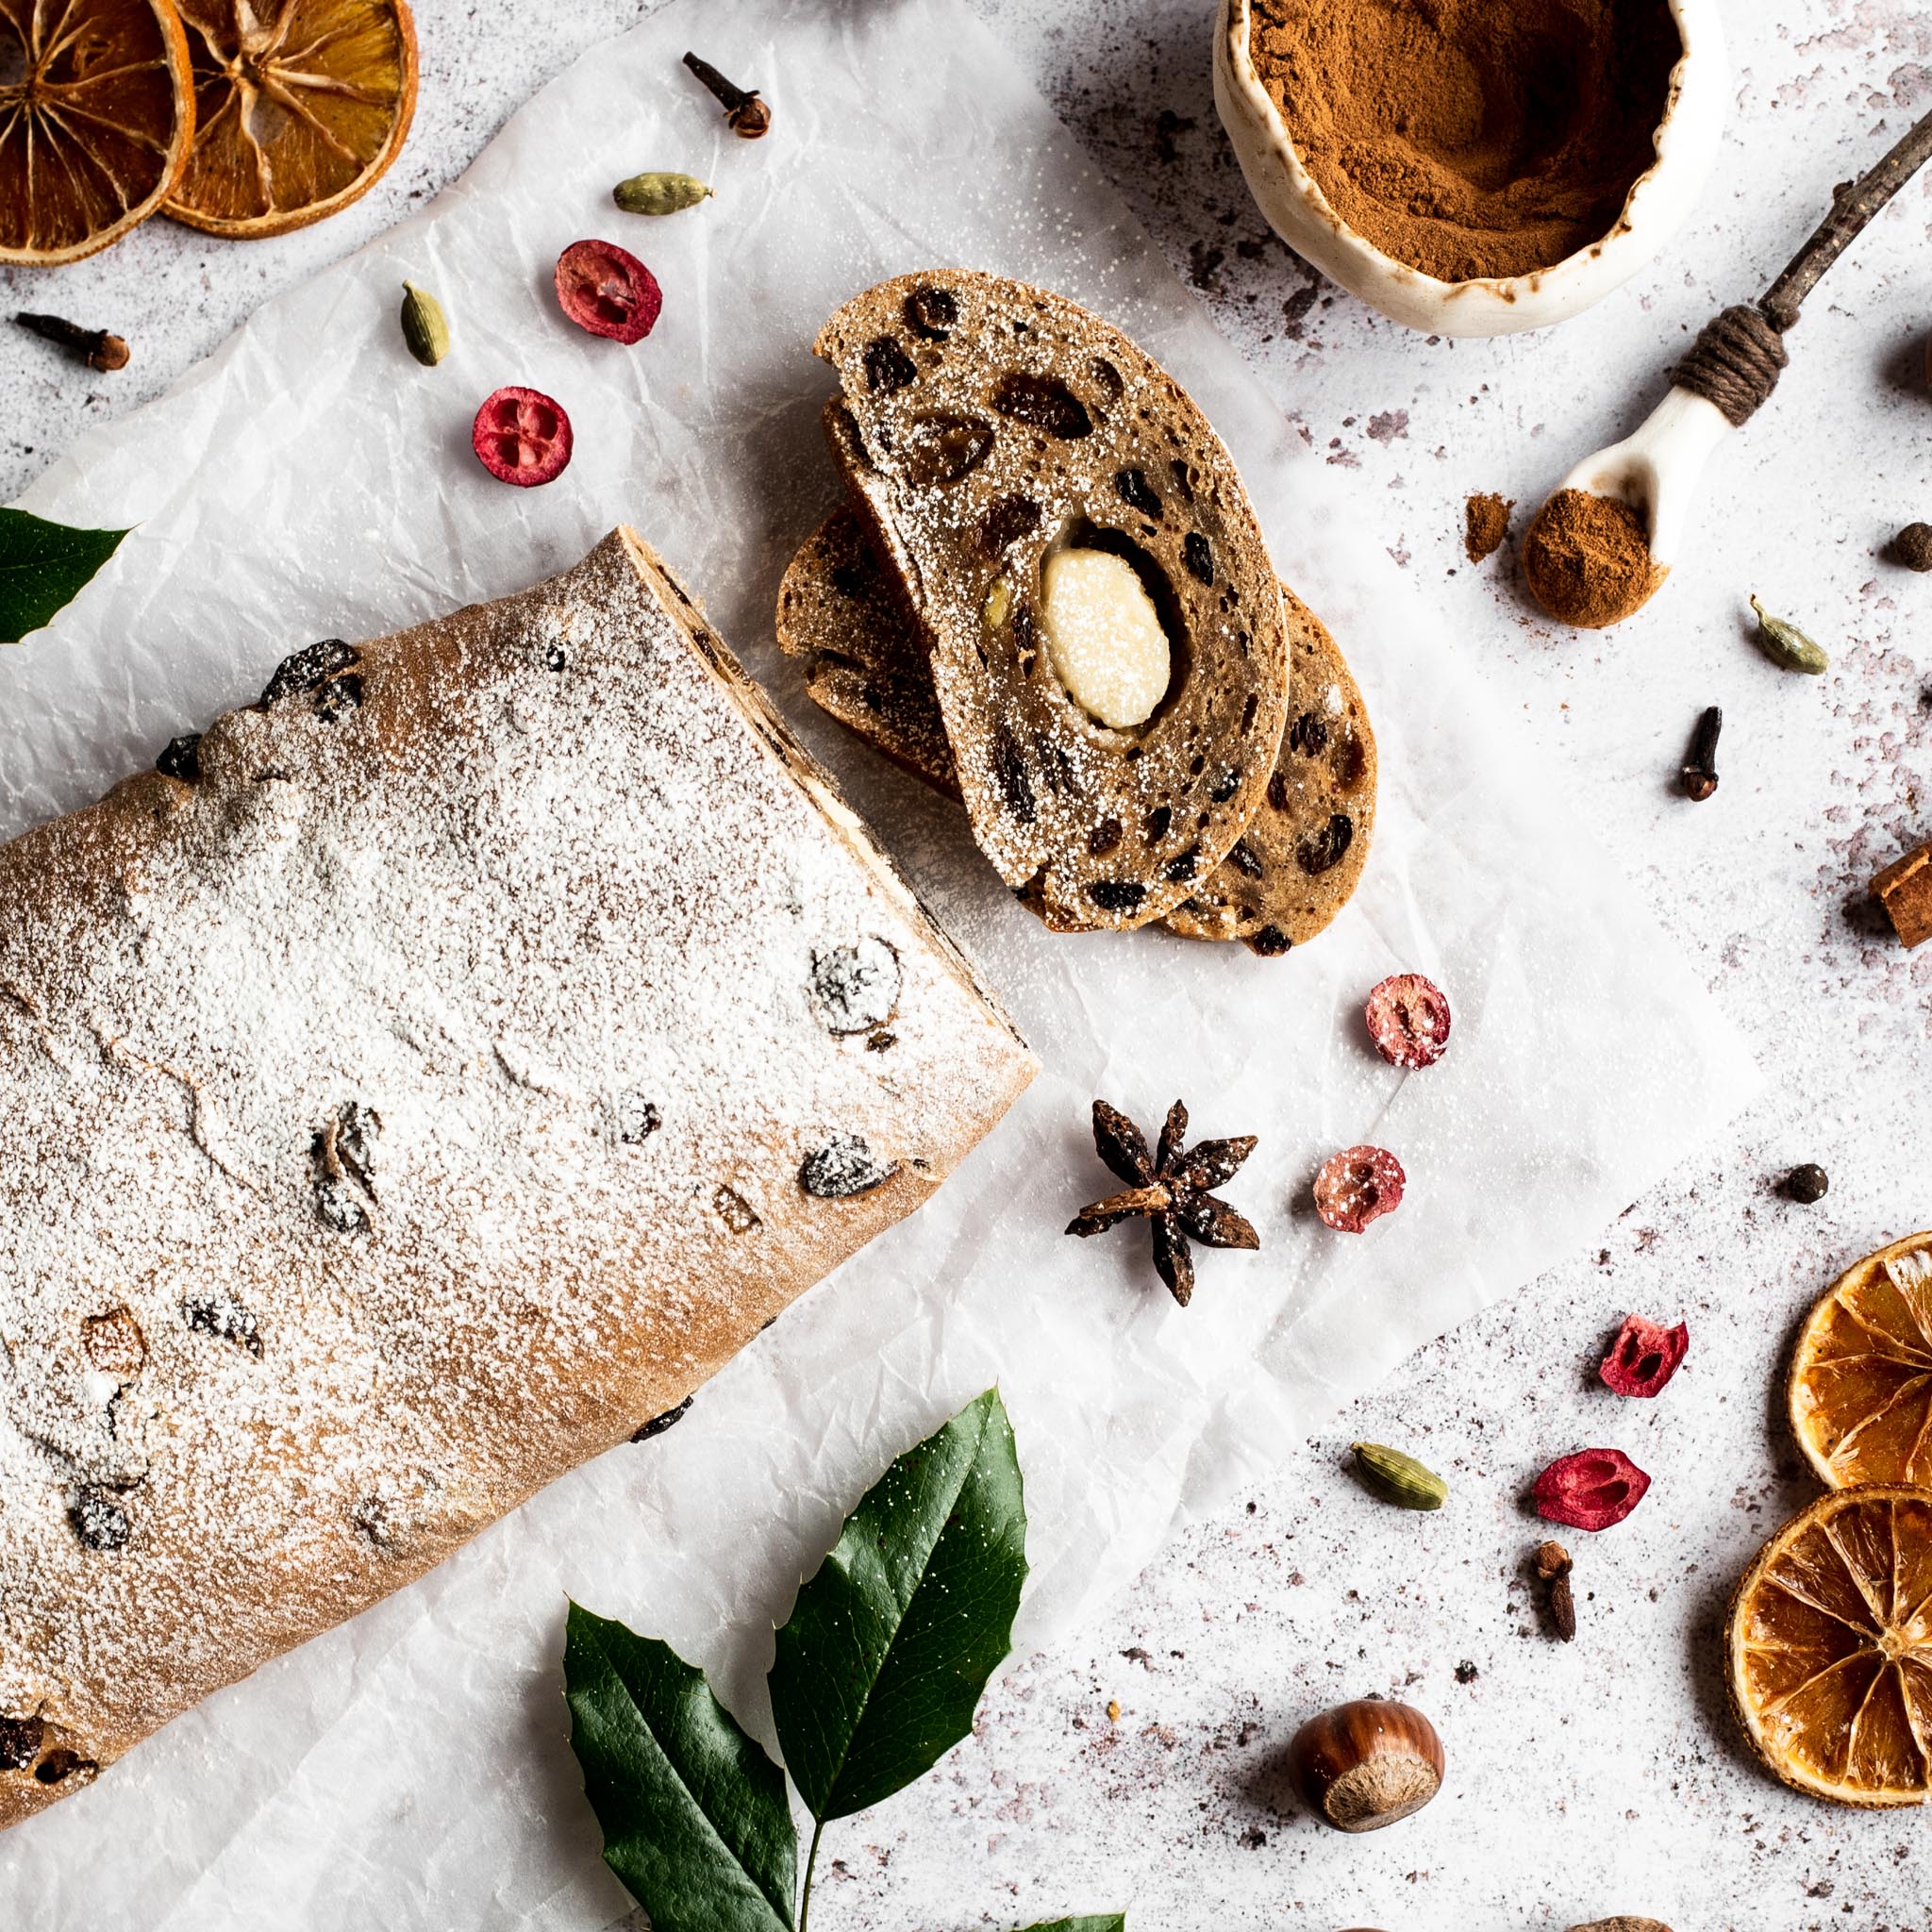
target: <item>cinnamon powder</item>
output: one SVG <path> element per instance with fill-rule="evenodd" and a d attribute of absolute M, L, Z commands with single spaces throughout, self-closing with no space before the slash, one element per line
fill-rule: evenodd
<path fill-rule="evenodd" d="M 1619 220 L 1631 187 L 1656 159 L 1655 134 L 1669 104 L 1671 74 L 1684 48 L 1667 0 L 1253 0 L 1250 42 L 1257 73 L 1281 112 L 1301 158 L 1341 220 L 1385 253 L 1443 281 L 1520 275 L 1547 267 L 1607 235 Z"/>
<path fill-rule="evenodd" d="M 1515 502 L 1493 492 L 1479 492 L 1469 495 L 1465 503 L 1464 545 L 1471 563 L 1480 563 L 1501 547 L 1507 536 L 1509 513 Z"/>
<path fill-rule="evenodd" d="M 1642 606 L 1661 584 L 1667 573 L 1651 556 L 1645 521 L 1627 502 L 1567 488 L 1555 493 L 1537 514 L 1524 537 L 1522 557 L 1524 577 L 1537 599 L 1552 616 L 1578 627 L 1596 628 L 1619 623 Z"/>

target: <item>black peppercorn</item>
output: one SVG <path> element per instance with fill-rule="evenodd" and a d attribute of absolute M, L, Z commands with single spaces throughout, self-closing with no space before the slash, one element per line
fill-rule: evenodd
<path fill-rule="evenodd" d="M 1892 560 L 1916 572 L 1932 572 L 1932 525 L 1923 522 L 1913 522 L 1900 529 L 1891 540 L 1889 552 Z"/>
<path fill-rule="evenodd" d="M 1789 1200 L 1807 1205 L 1813 1204 L 1822 1199 L 1828 1191 L 1829 1183 L 1825 1171 L 1815 1163 L 1804 1163 L 1792 1169 L 1781 1184 L 1781 1191 Z"/>

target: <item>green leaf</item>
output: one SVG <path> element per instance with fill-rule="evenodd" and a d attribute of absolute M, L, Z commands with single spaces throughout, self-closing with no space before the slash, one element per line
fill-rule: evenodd
<path fill-rule="evenodd" d="M 604 1830 L 606 1861 L 648 1914 L 655 1932 L 791 1932 L 798 1847 L 782 1773 L 715 1699 L 702 1673 L 684 1663 L 669 1647 L 571 1604 L 564 1657 L 567 1700 L 574 1719 L 570 1743 L 584 1772 L 587 1794 Z"/>
<path fill-rule="evenodd" d="M 1008 1653 L 1025 1573 L 1024 1491 L 1010 1425 L 996 1391 L 988 1391 L 930 1438 L 899 1458 L 849 1516 L 837 1544 L 800 1592 L 789 1622 L 778 1632 L 770 1685 L 774 1717 L 788 1768 L 815 1819 L 855 1814 L 904 1788 L 968 1733 L 984 1685 Z"/>
<path fill-rule="evenodd" d="M 1045 1922 L 1025 1929 L 1025 1932 L 1125 1932 L 1125 1915 L 1117 1913 L 1069 1918 L 1052 1922 Z"/>
<path fill-rule="evenodd" d="M 14 642 L 45 625 L 80 591 L 113 553 L 127 531 L 79 529 L 53 523 L 20 510 L 0 508 L 0 642 Z"/>

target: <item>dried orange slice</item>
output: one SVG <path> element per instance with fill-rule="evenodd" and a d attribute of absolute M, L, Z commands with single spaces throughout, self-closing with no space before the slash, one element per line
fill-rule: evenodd
<path fill-rule="evenodd" d="M 1843 1804 L 1873 1808 L 1919 1805 L 1932 1795 L 1932 1490 L 1903 1486 L 1875 1486 L 1837 1491 L 1820 1499 L 1774 1536 L 1744 1576 L 1733 1602 L 1727 1645 L 1727 1674 L 1733 1704 L 1757 1753 L 1779 1777 L 1800 1790 Z"/>
<path fill-rule="evenodd" d="M 188 44 L 172 0 L 0 0 L 0 261 L 49 266 L 79 258 L 111 243 L 152 213 L 173 189 L 188 160 L 194 126 Z"/>
<path fill-rule="evenodd" d="M 179 0 L 192 56 L 199 129 L 186 174 L 166 206 L 167 214 L 205 231 L 236 238 L 277 235 L 325 218 L 359 199 L 391 165 L 406 141 L 417 97 L 418 58 L 412 19 L 405 0 Z"/>
<path fill-rule="evenodd" d="M 1788 1385 L 1790 1414 L 1798 1443 L 1824 1480 L 1836 1489 L 1860 1484 L 1907 1483 L 1932 1486 L 1932 1233 L 1910 1236 L 1866 1257 L 1840 1277 L 1816 1306 L 1800 1335 Z"/>

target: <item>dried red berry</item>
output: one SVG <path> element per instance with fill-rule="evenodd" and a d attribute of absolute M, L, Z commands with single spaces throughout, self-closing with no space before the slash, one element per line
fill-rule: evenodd
<path fill-rule="evenodd" d="M 1619 1395 L 1650 1398 L 1658 1394 L 1674 1375 L 1688 1352 L 1689 1333 L 1685 1324 L 1668 1329 L 1635 1314 L 1627 1316 L 1611 1349 L 1600 1366 L 1601 1380 Z"/>
<path fill-rule="evenodd" d="M 473 449 L 485 467 L 499 479 L 525 489 L 553 480 L 570 462 L 573 445 L 572 426 L 562 408 L 548 396 L 528 388 L 506 387 L 491 393 L 478 409 L 473 426 Z"/>
<path fill-rule="evenodd" d="M 1447 999 L 1431 981 L 1420 974 L 1404 974 L 1385 978 L 1370 992 L 1365 1010 L 1368 1028 L 1381 1056 L 1391 1064 L 1407 1069 L 1421 1069 L 1434 1064 L 1445 1052 L 1451 1029 L 1451 1014 Z"/>
<path fill-rule="evenodd" d="M 587 240 L 575 242 L 560 255 L 554 273 L 558 298 L 567 317 L 588 331 L 630 345 L 651 333 L 662 308 L 662 291 L 654 275 L 642 262 L 623 248 L 604 241 Z"/>
<path fill-rule="evenodd" d="M 1619 1450 L 1591 1448 L 1556 1460 L 1538 1478 L 1535 1492 L 1539 1514 L 1544 1519 L 1589 1531 L 1600 1531 L 1620 1523 L 1633 1511 L 1649 1489 L 1651 1479 Z"/>
<path fill-rule="evenodd" d="M 1407 1177 L 1396 1157 L 1382 1148 L 1360 1144 L 1334 1155 L 1321 1169 L 1314 1185 L 1315 1201 L 1323 1221 L 1336 1230 L 1358 1233 L 1382 1215 L 1391 1211 L 1401 1204 Z"/>

